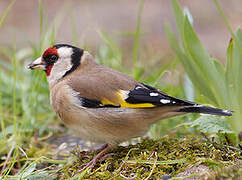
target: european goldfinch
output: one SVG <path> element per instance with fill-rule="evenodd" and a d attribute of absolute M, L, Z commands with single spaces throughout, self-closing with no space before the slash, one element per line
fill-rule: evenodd
<path fill-rule="evenodd" d="M 56 44 L 45 51 L 42 56 L 27 66 L 31 69 L 40 69 L 46 72 L 50 90 L 50 101 L 55 111 L 59 117 L 67 127 L 73 130 L 82 138 L 96 142 L 102 142 L 108 144 L 88 165 L 92 165 L 112 146 L 135 137 L 143 136 L 152 124 L 159 120 L 188 113 L 201 113 L 225 116 L 232 116 L 231 111 L 204 106 L 193 102 L 172 97 L 157 89 L 137 81 L 122 73 L 104 66 L 96 63 L 93 57 L 85 50 L 66 44 Z"/>

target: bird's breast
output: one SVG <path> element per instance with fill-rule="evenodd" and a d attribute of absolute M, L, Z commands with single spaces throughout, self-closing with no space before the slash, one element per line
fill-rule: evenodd
<path fill-rule="evenodd" d="M 84 107 L 82 107 L 80 99 L 78 97 L 78 92 L 74 91 L 71 87 L 65 84 L 59 83 L 61 84 L 57 85 L 51 89 L 50 96 L 53 108 L 63 122 L 68 126 L 74 124 L 75 124 L 77 120 L 79 122 L 88 118 L 88 115 Z"/>

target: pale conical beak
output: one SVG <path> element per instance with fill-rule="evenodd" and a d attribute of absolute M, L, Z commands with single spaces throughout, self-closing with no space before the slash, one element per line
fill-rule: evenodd
<path fill-rule="evenodd" d="M 45 70 L 46 68 L 45 64 L 42 60 L 42 57 L 39 57 L 39 58 L 35 60 L 27 66 L 29 69 L 33 70 L 34 69 L 38 69 Z"/>

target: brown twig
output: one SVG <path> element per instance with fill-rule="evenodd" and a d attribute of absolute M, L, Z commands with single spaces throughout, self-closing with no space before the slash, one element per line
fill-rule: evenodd
<path fill-rule="evenodd" d="M 149 180 L 149 179 L 151 176 L 156 166 L 156 163 L 158 159 L 157 152 L 154 153 L 156 158 L 151 171 L 149 175 L 145 180 Z"/>
<path fill-rule="evenodd" d="M 0 174 L 1 177 L 7 165 L 13 150 L 14 150 L 14 146 L 13 145 L 9 152 L 3 166 L 2 170 Z"/>

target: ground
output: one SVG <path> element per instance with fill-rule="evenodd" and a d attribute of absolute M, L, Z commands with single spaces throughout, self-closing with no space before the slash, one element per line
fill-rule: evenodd
<path fill-rule="evenodd" d="M 97 163 L 93 169 L 89 169 L 83 170 L 83 164 L 89 162 L 98 152 L 98 150 L 86 150 L 89 149 L 95 149 L 101 146 L 93 146 L 89 143 L 86 143 L 78 138 L 64 135 L 66 136 L 51 137 L 53 138 L 47 140 L 49 152 L 55 152 L 50 154 L 54 155 L 56 159 L 68 159 L 69 162 L 60 167 L 58 171 L 48 176 L 51 177 L 57 177 L 61 179 L 71 178 L 76 179 L 80 178 L 83 179 L 159 179 L 163 176 L 163 179 L 170 178 L 177 179 L 213 179 L 217 176 L 217 179 L 229 178 L 238 179 L 242 178 L 242 164 L 241 149 L 219 144 L 208 140 L 202 137 L 190 136 L 185 136 L 184 138 L 168 137 L 168 136 L 158 140 L 154 140 L 147 138 L 143 139 L 138 143 L 134 145 L 123 146 L 119 146 L 110 151 L 106 158 Z M 42 168 L 49 165 L 45 163 L 40 166 Z M 75 145 L 79 143 L 79 147 Z"/>

